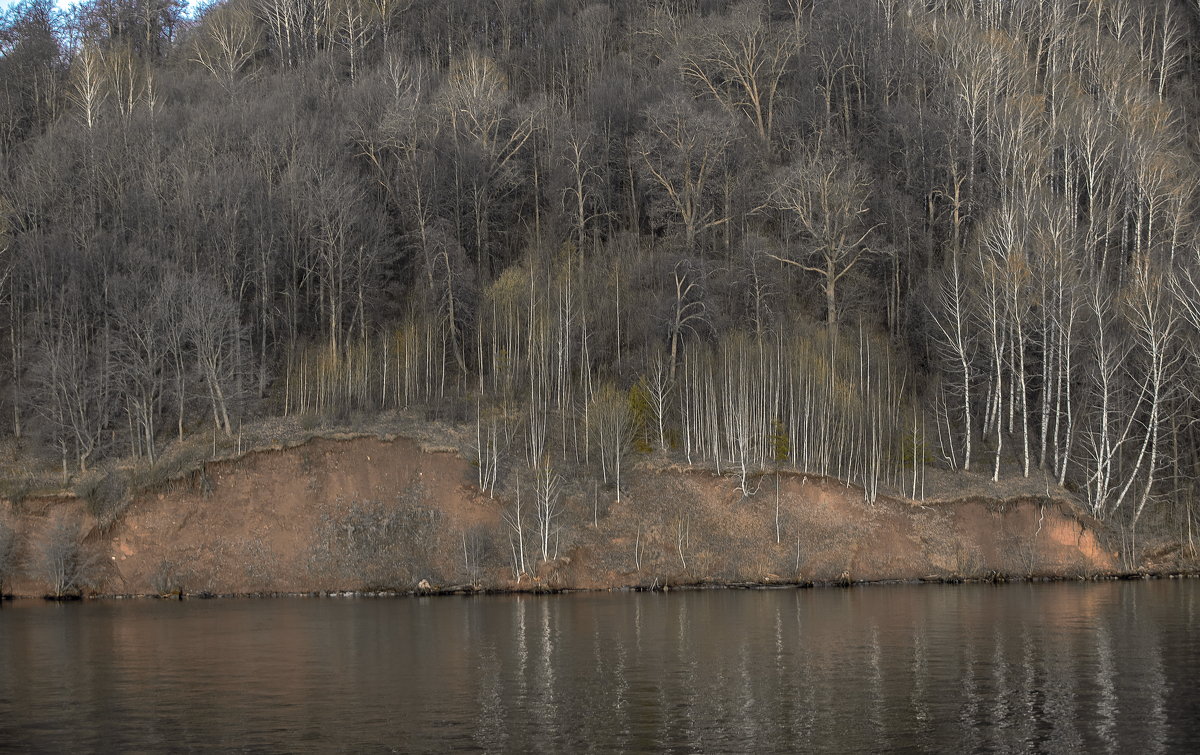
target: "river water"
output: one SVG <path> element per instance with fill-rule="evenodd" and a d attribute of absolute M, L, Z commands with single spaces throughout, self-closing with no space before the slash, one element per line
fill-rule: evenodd
<path fill-rule="evenodd" d="M 1200 751 L 1200 582 L 1156 581 L 1140 583 L 867 587 L 833 589 L 459 598 L 110 601 L 60 605 L 20 600 L 0 608 L 0 749 L 44 751 L 212 750 L 267 751 L 732 751 L 938 751 L 1017 750 L 1111 752 Z"/>

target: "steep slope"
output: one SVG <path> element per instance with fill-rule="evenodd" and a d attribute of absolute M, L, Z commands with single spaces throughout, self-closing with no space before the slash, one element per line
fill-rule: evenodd
<path fill-rule="evenodd" d="M 254 452 L 236 460 L 216 463 L 161 492 L 139 497 L 110 532 L 91 530 L 87 542 L 102 555 L 101 593 L 138 594 L 182 590 L 189 593 L 302 592 L 370 588 L 412 589 L 422 578 L 434 586 L 471 583 L 492 587 L 606 587 L 668 583 L 880 580 L 990 575 L 1088 575 L 1116 569 L 1114 555 L 1102 546 L 1097 526 L 1064 501 L 1028 498 L 1001 502 L 979 498 L 925 505 L 887 497 L 868 504 L 859 490 L 834 481 L 787 473 L 752 478 L 748 497 L 737 486 L 737 480 L 694 469 L 644 463 L 633 470 L 621 502 L 609 501 L 599 489 L 564 498 L 553 520 L 549 562 L 539 560 L 538 524 L 528 490 L 523 492 L 526 574 L 516 582 L 512 564 L 522 556 L 511 525 L 516 501 L 492 500 L 478 491 L 470 463 L 454 453 L 425 451 L 413 440 L 314 440 L 291 449 Z M 19 521 L 33 563 L 50 521 L 64 514 L 83 518 L 81 503 L 70 498 L 23 503 Z M 35 569 L 13 584 L 16 594 L 40 595 L 47 587 Z"/>

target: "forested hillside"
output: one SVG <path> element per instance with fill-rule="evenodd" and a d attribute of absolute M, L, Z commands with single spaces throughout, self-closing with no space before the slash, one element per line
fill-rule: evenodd
<path fill-rule="evenodd" d="M 0 22 L 0 260 L 4 434 L 15 454 L 40 456 L 67 477 L 121 456 L 148 464 L 187 434 L 236 435 L 243 424 L 279 414 L 348 421 L 402 408 L 473 427 L 479 487 L 495 493 L 524 485 L 546 533 L 564 487 L 592 478 L 619 499 L 623 466 L 656 451 L 735 475 L 750 493 L 762 472 L 783 466 L 848 479 L 873 497 L 889 489 L 919 498 L 923 463 L 1007 478 L 1044 474 L 1127 534 L 1148 522 L 1190 543 L 1200 454 L 1200 232 L 1198 224 L 1200 5 L 1192 0 L 748 0 L 228 0 L 186 17 L 178 0 L 89 0 L 62 14 L 47 0 L 24 0 Z"/>

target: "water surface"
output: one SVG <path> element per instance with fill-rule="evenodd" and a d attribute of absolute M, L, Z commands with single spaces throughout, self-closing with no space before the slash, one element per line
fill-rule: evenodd
<path fill-rule="evenodd" d="M 1200 642 L 1197 638 L 1200 585 L 1193 581 L 983 586 L 887 586 L 846 589 L 392 599 L 292 599 L 164 602 L 119 600 L 59 606 L 21 600 L 0 608 L 0 749 L 32 750 L 465 751 L 738 751 L 1019 750 L 1111 752 L 1200 751 Z"/>

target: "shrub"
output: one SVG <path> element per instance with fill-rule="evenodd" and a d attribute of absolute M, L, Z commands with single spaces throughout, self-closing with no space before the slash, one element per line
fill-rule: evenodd
<path fill-rule="evenodd" d="M 16 571 L 19 555 L 19 542 L 17 534 L 13 527 L 5 520 L 0 517 L 0 596 L 4 595 L 5 582 L 12 578 Z"/>
<path fill-rule="evenodd" d="M 14 509 L 19 508 L 34 490 L 34 486 L 33 481 L 27 478 L 13 478 L 0 481 L 0 498 L 7 498 Z"/>
<path fill-rule="evenodd" d="M 782 421 L 778 419 L 774 419 L 772 426 L 772 433 L 770 437 L 770 441 L 772 452 L 772 459 L 777 463 L 783 463 L 787 461 L 791 458 L 792 451 L 791 440 Z"/>
<path fill-rule="evenodd" d="M 180 568 L 175 562 L 165 559 L 160 561 L 150 579 L 150 584 L 153 591 L 160 595 L 183 592 L 183 582 Z"/>
<path fill-rule="evenodd" d="M 99 557 L 81 543 L 79 522 L 63 514 L 59 514 L 51 523 L 38 546 L 35 567 L 37 574 L 51 586 L 50 596 L 59 598 L 74 595 L 80 595 L 99 575 Z"/>
<path fill-rule="evenodd" d="M 494 530 L 484 525 L 475 525 L 468 528 L 461 533 L 461 541 L 463 564 L 463 576 L 470 585 L 478 585 L 483 571 L 490 568 L 499 553 Z"/>
<path fill-rule="evenodd" d="M 392 505 L 377 501 L 354 501 L 343 512 L 323 515 L 313 558 L 315 567 L 346 584 L 361 588 L 395 588 L 409 586 L 415 581 L 418 570 L 426 577 L 434 554 L 440 519 L 439 513 L 404 500 Z"/>
<path fill-rule="evenodd" d="M 129 490 L 138 492 L 169 490 L 175 484 L 191 485 L 195 472 L 205 464 L 207 457 L 205 448 L 190 446 L 177 450 L 168 456 L 160 457 L 155 463 L 138 468 L 132 473 L 128 483 Z"/>
<path fill-rule="evenodd" d="M 631 386 L 628 392 L 629 415 L 632 431 L 634 452 L 646 454 L 651 453 L 654 449 L 650 436 L 652 427 L 655 423 L 655 414 L 650 399 L 650 394 L 643 380 Z"/>
<path fill-rule="evenodd" d="M 123 475 L 113 469 L 103 475 L 87 479 L 77 485 L 75 491 L 77 496 L 86 500 L 89 513 L 95 518 L 101 531 L 109 529 L 129 505 L 131 499 L 127 482 Z"/>

